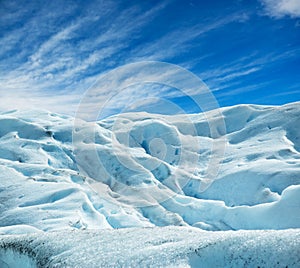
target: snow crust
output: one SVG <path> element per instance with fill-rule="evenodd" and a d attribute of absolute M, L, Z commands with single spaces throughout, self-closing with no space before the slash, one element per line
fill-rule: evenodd
<path fill-rule="evenodd" d="M 43 234 L 15 235 L 3 236 L 0 243 L 0 261 L 3 248 L 14 248 L 28 254 L 34 262 L 32 267 L 296 267 L 300 262 L 300 229 L 293 229 L 278 231 L 243 231 L 209 232 L 189 227 L 156 227 L 154 228 L 131 228 L 112 230 L 77 230 L 53 232 L 47 232 Z"/>

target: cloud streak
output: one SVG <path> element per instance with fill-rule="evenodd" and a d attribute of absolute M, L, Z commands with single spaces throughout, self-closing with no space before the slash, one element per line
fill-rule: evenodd
<path fill-rule="evenodd" d="M 5 108 L 26 108 L 30 106 L 40 107 L 43 105 L 64 113 L 63 105 L 55 105 L 55 99 L 59 102 L 62 98 L 63 94 L 69 96 L 67 112 L 76 110 L 75 103 L 80 101 L 80 95 L 97 79 L 98 75 L 119 65 L 141 60 L 169 60 L 188 47 L 190 42 L 204 34 L 233 22 L 245 20 L 245 15 L 234 14 L 224 18 L 220 18 L 205 24 L 201 23 L 190 28 L 180 28 L 158 38 L 153 42 L 137 44 L 134 50 L 127 50 L 131 43 L 139 39 L 140 33 L 170 2 L 165 1 L 146 10 L 141 10 L 141 6 L 131 6 L 122 10 L 113 2 L 106 2 L 106 6 L 97 14 L 85 13 L 77 14 L 76 7 L 68 8 L 67 13 L 73 16 L 73 20 L 64 20 L 59 26 L 56 22 L 62 11 L 55 8 L 49 11 L 38 6 L 29 6 L 27 10 L 15 12 L 15 16 L 6 16 L 6 24 L 12 24 L 24 21 L 22 26 L 16 27 L 0 40 L 3 47 L 1 65 L 5 60 L 4 52 L 13 51 L 15 65 L 10 68 L 4 64 L 2 68 L 2 76 L 0 82 L 0 92 L 6 104 Z M 36 15 L 32 17 L 28 16 L 30 10 L 35 11 Z M 30 33 L 33 42 L 29 41 L 25 33 Z M 45 25 L 45 18 L 49 21 L 50 25 Z M 40 24 L 44 27 L 35 27 Z M 89 6 L 89 9 L 97 8 Z M 154 96 L 160 95 L 157 92 Z M 89 30 L 86 35 L 85 30 Z M 161 94 L 165 94 L 163 89 Z M 40 97 L 40 102 L 36 101 Z M 26 98 L 26 103 L 22 103 Z M 22 47 L 17 46 L 21 43 Z"/>
<path fill-rule="evenodd" d="M 3 103 L 1 107 L 10 108 L 26 108 L 30 106 L 40 107 L 44 105 L 60 112 L 69 111 L 75 112 L 74 102 L 80 102 L 80 94 L 96 80 L 98 74 L 117 65 L 116 60 L 122 56 L 123 51 L 129 44 L 128 40 L 140 31 L 143 26 L 150 22 L 159 10 L 163 9 L 168 4 L 167 0 L 143 12 L 136 6 L 132 6 L 120 11 L 120 7 L 113 1 L 104 4 L 99 2 L 100 7 L 96 5 L 86 7 L 86 9 L 97 9 L 96 15 L 89 11 L 80 13 L 74 8 L 67 10 L 64 16 L 71 14 L 74 19 L 68 19 L 62 23 L 59 19 L 62 8 L 53 8 L 49 10 L 44 10 L 35 5 L 25 6 L 23 11 L 14 12 L 16 6 L 7 6 L 8 11 L 3 22 L 7 26 L 17 24 L 0 39 L 1 48 L 0 63 L 1 72 L 0 83 L 0 92 Z M 74 107 L 65 109 L 62 105 L 55 105 L 55 102 L 59 103 L 62 98 L 62 93 L 72 100 L 67 103 Z M 36 15 L 32 17 L 26 17 L 31 10 Z M 26 33 L 32 36 L 32 40 L 28 40 Z M 8 53 L 13 54 L 13 58 L 8 58 Z M 9 66 L 7 62 L 14 62 L 13 66 Z M 48 20 L 51 25 L 43 25 Z M 42 25 L 36 28 L 35 25 Z M 26 99 L 26 103 L 21 102 Z M 40 102 L 36 101 L 40 98 Z"/>
<path fill-rule="evenodd" d="M 261 72 L 265 69 L 288 60 L 295 57 L 300 51 L 300 49 L 295 48 L 284 52 L 275 51 L 263 56 L 260 55 L 256 52 L 244 57 L 238 59 L 229 63 L 205 71 L 198 74 L 209 86 L 212 91 L 218 91 L 232 87 L 234 93 L 236 87 L 241 86 L 243 83 L 243 79 L 252 75 L 255 75 Z M 243 85 L 241 88 L 245 88 Z M 251 85 L 250 88 L 254 88 Z"/>
<path fill-rule="evenodd" d="M 191 45 L 195 39 L 197 39 L 206 34 L 214 30 L 222 28 L 227 25 L 231 23 L 238 22 L 245 22 L 250 17 L 245 13 L 234 13 L 220 18 L 216 18 L 212 21 L 207 21 L 204 23 L 199 23 L 191 27 L 180 28 L 172 31 L 169 33 L 140 47 L 137 47 L 132 53 L 131 57 L 134 61 L 141 60 L 170 60 L 175 56 L 179 54 L 183 53 L 189 50 L 193 45 Z"/>

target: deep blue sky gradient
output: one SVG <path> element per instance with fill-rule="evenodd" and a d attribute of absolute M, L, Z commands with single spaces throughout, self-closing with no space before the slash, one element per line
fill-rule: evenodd
<path fill-rule="evenodd" d="M 269 10 L 263 1 L 230 0 L 226 1 L 186 1 L 182 0 L 152 1 L 20 1 L 2 0 L 0 4 L 0 90 L 2 101 L 1 109 L 18 108 L 43 108 L 68 113 L 73 113 L 82 95 L 97 79 L 101 74 L 124 64 L 144 60 L 156 60 L 177 64 L 193 72 L 203 80 L 213 93 L 221 106 L 226 106 L 242 103 L 265 104 L 282 104 L 300 100 L 300 15 L 287 13 L 279 15 Z M 185 105 L 186 100 L 174 97 L 172 101 Z"/>

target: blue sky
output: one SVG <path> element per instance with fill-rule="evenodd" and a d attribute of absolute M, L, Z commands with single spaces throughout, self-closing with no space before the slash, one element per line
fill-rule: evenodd
<path fill-rule="evenodd" d="M 300 0 L 261 0 L 245 1 L 241 0 L 215 1 L 177 1 L 173 0 L 159 1 L 35 1 L 23 1 L 1 0 L 0 5 L 0 80 L 1 110 L 18 108 L 22 109 L 35 108 L 70 114 L 74 113 L 85 91 L 95 84 L 100 75 L 125 64 L 141 61 L 160 61 L 176 64 L 192 72 L 202 79 L 213 93 L 220 106 L 227 106 L 242 103 L 267 104 L 282 104 L 300 100 Z M 189 101 L 179 95 L 173 94 L 164 97 L 180 106 L 189 107 Z M 166 92 L 155 85 L 154 97 L 159 99 Z M 129 90 L 126 94 L 127 98 L 136 99 L 135 92 Z M 152 112 L 158 112 L 162 108 L 152 103 Z M 145 85 L 144 91 L 154 91 Z M 124 104 L 128 101 L 123 98 Z"/>

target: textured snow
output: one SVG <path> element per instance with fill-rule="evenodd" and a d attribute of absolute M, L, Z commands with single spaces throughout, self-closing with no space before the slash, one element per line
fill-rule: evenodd
<path fill-rule="evenodd" d="M 95 123 L 82 121 L 74 126 L 74 118 L 45 111 L 12 111 L 0 113 L 0 232 L 1 236 L 0 267 L 7 265 L 18 267 L 19 260 L 34 268 L 31 260 L 49 263 L 54 267 L 60 267 L 59 262 L 75 268 L 77 257 L 88 267 L 96 267 L 96 260 L 102 265 L 137 266 L 169 266 L 196 267 L 202 264 L 206 267 L 240 267 L 244 265 L 267 267 L 297 267 L 299 252 L 300 200 L 300 102 L 281 106 L 240 105 L 221 109 L 226 126 L 226 133 L 218 128 L 219 114 L 214 111 L 203 114 L 166 116 L 144 113 L 129 113 L 111 117 Z M 212 184 L 206 182 L 210 174 L 218 174 Z M 236 230 L 279 230 L 296 228 L 284 231 L 231 231 Z M 134 227 L 134 229 L 115 230 L 113 229 Z M 156 228 L 162 226 L 185 226 L 177 227 Z M 82 252 L 78 248 L 85 243 Z M 205 232 L 230 230 L 226 232 Z M 201 248 L 201 255 L 196 252 Z"/>
<path fill-rule="evenodd" d="M 153 228 L 132 228 L 113 230 L 76 230 L 70 231 L 48 232 L 42 235 L 33 234 L 20 236 L 3 236 L 0 245 L 0 260 L 10 248 L 17 249 L 31 258 L 33 265 L 28 267 L 156 267 L 296 267 L 300 262 L 300 231 L 296 229 L 277 231 L 243 231 L 209 232 L 189 227 L 157 227 Z"/>

